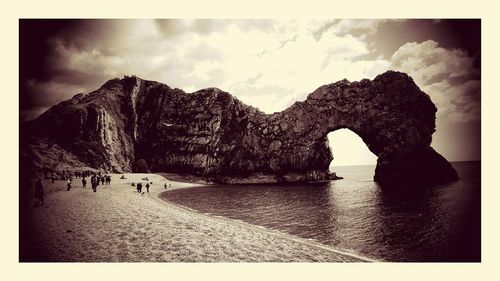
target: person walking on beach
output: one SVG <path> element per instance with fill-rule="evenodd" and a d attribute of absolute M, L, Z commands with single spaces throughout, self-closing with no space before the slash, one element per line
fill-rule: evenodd
<path fill-rule="evenodd" d="M 92 175 L 91 180 L 91 185 L 94 192 L 96 192 L 97 186 L 97 180 L 95 175 Z"/>
<path fill-rule="evenodd" d="M 167 189 L 167 183 L 165 181 L 164 185 L 164 189 Z"/>
<path fill-rule="evenodd" d="M 40 206 L 43 205 L 44 199 L 44 194 L 43 185 L 41 182 L 41 178 L 39 178 L 35 184 L 35 198 L 37 198 Z"/>
<path fill-rule="evenodd" d="M 82 184 L 84 189 L 86 189 L 86 185 L 87 181 L 86 181 L 85 177 L 82 177 Z"/>
<path fill-rule="evenodd" d="M 68 178 L 67 181 L 67 191 L 70 191 L 71 187 L 71 178 Z"/>
<path fill-rule="evenodd" d="M 137 185 L 137 189 L 138 193 L 141 193 L 142 191 L 142 183 L 138 183 Z"/>
<path fill-rule="evenodd" d="M 150 187 L 149 183 L 146 183 L 145 187 L 146 186 L 147 193 L 149 193 L 149 187 Z"/>

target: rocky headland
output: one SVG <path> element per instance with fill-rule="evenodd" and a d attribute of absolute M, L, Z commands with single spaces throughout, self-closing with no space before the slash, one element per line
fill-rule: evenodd
<path fill-rule="evenodd" d="M 359 135 L 378 158 L 374 181 L 384 184 L 404 182 L 437 183 L 457 180 L 457 173 L 448 162 L 430 146 L 435 126 L 436 108 L 427 94 L 421 91 L 409 76 L 401 72 L 388 71 L 372 80 L 364 79 L 358 82 L 341 81 L 320 87 L 310 94 L 305 101 L 297 102 L 282 112 L 267 115 L 256 108 L 246 105 L 228 93 L 216 88 L 210 88 L 188 93 L 157 82 L 144 80 L 134 76 L 110 80 L 97 90 L 87 94 L 79 94 L 54 106 L 34 120 L 20 124 L 20 150 L 21 172 L 33 172 L 43 168 L 51 170 L 72 169 L 98 169 L 110 172 L 170 172 L 195 175 L 213 182 L 224 183 L 258 183 L 320 181 L 331 179 L 329 165 L 333 157 L 329 148 L 327 134 L 338 129 L 347 128 Z"/>

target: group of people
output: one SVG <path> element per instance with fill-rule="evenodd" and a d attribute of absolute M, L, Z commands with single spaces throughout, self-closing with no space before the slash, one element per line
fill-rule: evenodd
<path fill-rule="evenodd" d="M 96 173 L 88 171 L 83 172 L 75 172 L 74 174 L 75 178 L 81 178 L 82 186 L 84 188 L 86 188 L 87 182 L 87 177 L 91 176 L 90 177 L 90 181 L 93 192 L 97 192 L 97 187 L 100 185 L 111 184 L 111 175 L 101 175 L 100 173 Z M 35 197 L 37 200 L 36 204 L 40 206 L 43 205 L 44 199 L 44 187 L 42 183 L 42 177 L 40 176 L 35 183 Z M 63 172 L 57 175 L 64 175 L 67 177 L 62 177 L 61 180 L 66 180 L 67 186 L 67 191 L 70 191 L 73 180 L 73 176 L 67 171 L 63 169 Z M 136 184 L 132 183 L 132 186 L 135 186 L 138 193 L 145 194 L 142 192 L 143 184 L 144 183 L 140 182 Z M 153 185 L 153 181 L 149 182 L 148 177 L 141 179 L 147 181 L 144 186 L 146 188 L 146 192 L 149 193 L 149 188 Z M 50 177 L 53 183 L 56 178 L 53 172 Z M 164 184 L 164 188 L 167 189 L 167 182 L 169 188 L 172 185 L 166 181 Z M 125 179 L 124 174 L 119 178 Z M 45 175 L 47 180 L 49 178 Z"/>
<path fill-rule="evenodd" d="M 73 171 L 67 170 L 55 171 L 51 171 L 48 169 L 42 169 L 43 174 L 45 179 L 50 179 L 54 184 L 55 180 L 66 180 L 76 178 L 84 178 L 88 177 L 93 174 L 95 173 L 89 170 L 87 171 Z"/>
<path fill-rule="evenodd" d="M 94 192 L 98 191 L 97 190 L 97 186 L 106 184 L 109 185 L 111 184 L 111 176 L 109 175 L 102 175 L 93 173 L 90 180 L 91 182 L 91 186 Z M 73 179 L 71 177 L 67 179 L 67 190 L 68 192 L 71 188 L 71 184 Z M 87 180 L 85 176 L 83 176 L 81 181 L 82 183 L 82 187 L 86 189 Z"/>
<path fill-rule="evenodd" d="M 130 185 L 136 187 L 137 192 L 143 194 L 142 190 L 143 184 L 144 183 L 140 182 L 136 184 L 134 182 Z M 152 180 L 150 183 L 146 182 L 146 184 L 144 185 L 146 189 L 146 192 L 149 193 L 149 189 L 153 184 Z M 165 181 L 164 185 L 164 189 L 167 189 L 167 181 Z M 142 180 L 148 181 L 149 180 L 146 176 L 146 178 L 142 178 Z M 171 187 L 171 185 L 172 184 L 168 183 L 168 187 Z"/>
<path fill-rule="evenodd" d="M 138 182 L 136 186 L 135 183 L 132 183 L 131 185 L 136 187 L 137 192 L 142 194 L 143 193 L 142 190 L 143 185 L 142 182 Z M 149 189 L 150 187 L 153 183 L 153 182 L 148 183 L 147 181 L 145 185 L 145 186 L 147 193 L 149 193 Z M 151 183 L 151 185 L 149 184 Z"/>
<path fill-rule="evenodd" d="M 111 176 L 109 175 L 97 175 L 93 174 L 91 177 L 91 186 L 94 192 L 98 191 L 97 190 L 97 186 L 102 185 L 110 185 L 111 183 Z M 83 188 L 86 188 L 86 180 L 87 179 L 83 178 L 82 179 Z"/>
<path fill-rule="evenodd" d="M 132 186 L 136 187 L 137 192 L 142 194 L 143 183 L 141 182 L 140 182 L 136 184 L 133 181 L 131 185 Z M 149 189 L 153 184 L 152 180 L 151 182 L 145 182 L 147 183 L 143 186 L 146 188 L 146 192 L 149 193 Z M 167 189 L 167 181 L 165 181 L 164 185 L 164 189 Z M 146 178 L 142 178 L 142 180 L 148 181 L 149 180 L 146 176 Z M 172 184 L 168 183 L 168 187 L 171 187 L 171 185 Z"/>

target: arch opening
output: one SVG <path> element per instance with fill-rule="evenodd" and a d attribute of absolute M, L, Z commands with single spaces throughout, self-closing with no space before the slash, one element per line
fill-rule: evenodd
<path fill-rule="evenodd" d="M 373 173 L 377 162 L 377 157 L 374 153 L 370 151 L 366 144 L 359 135 L 347 128 L 343 128 L 331 132 L 327 134 L 330 150 L 333 156 L 333 160 L 330 162 L 329 167 L 330 172 L 334 172 L 343 177 L 342 173 L 338 173 L 338 167 L 353 166 L 373 166 Z"/>

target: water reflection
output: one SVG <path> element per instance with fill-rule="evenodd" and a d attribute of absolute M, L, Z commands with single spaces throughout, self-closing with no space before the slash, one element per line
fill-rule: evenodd
<path fill-rule="evenodd" d="M 480 189 L 479 174 L 472 173 L 465 165 L 458 169 L 463 179 L 451 184 L 435 187 L 405 188 L 382 188 L 372 181 L 373 167 L 346 168 L 339 172 L 346 179 L 322 184 L 298 185 L 214 186 L 175 190 L 161 194 L 168 200 L 204 212 L 240 220 L 274 229 L 305 238 L 309 238 L 345 250 L 356 252 L 371 258 L 395 261 L 431 261 L 480 260 Z"/>

